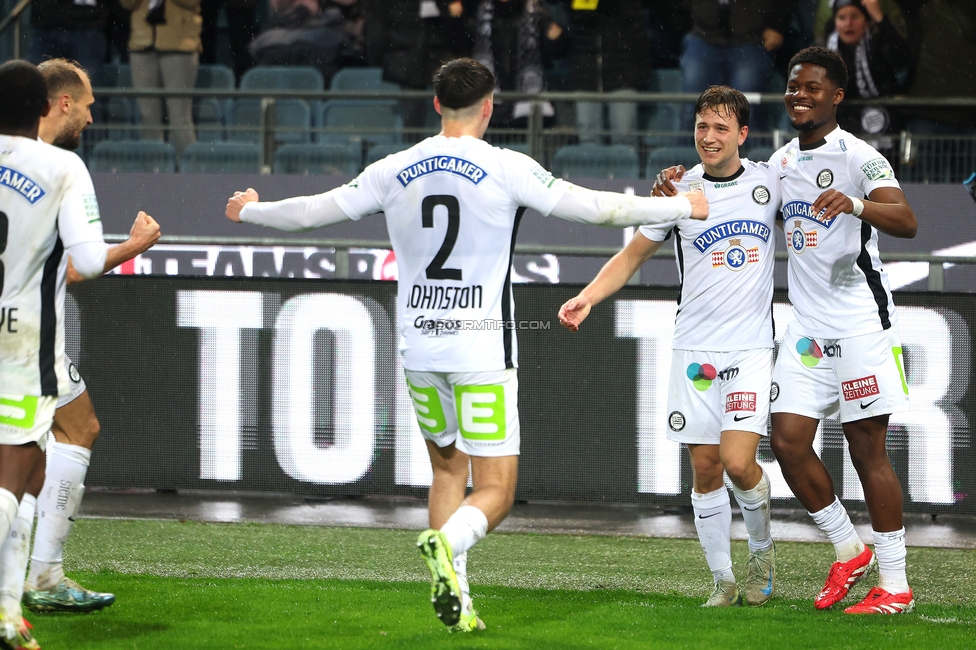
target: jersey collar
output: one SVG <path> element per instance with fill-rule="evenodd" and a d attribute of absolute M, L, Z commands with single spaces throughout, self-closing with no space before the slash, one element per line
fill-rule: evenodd
<path fill-rule="evenodd" d="M 832 136 L 840 130 L 839 124 L 834 130 L 829 133 L 823 138 L 815 142 L 804 145 L 805 144 L 799 144 L 799 150 L 804 151 L 815 149 L 827 144 L 828 140 L 827 138 Z"/>
<path fill-rule="evenodd" d="M 728 182 L 734 180 L 738 178 L 744 173 L 745 169 L 745 165 L 741 165 L 739 169 L 734 173 L 727 177 L 716 177 L 704 172 L 702 176 L 704 180 L 711 182 Z"/>

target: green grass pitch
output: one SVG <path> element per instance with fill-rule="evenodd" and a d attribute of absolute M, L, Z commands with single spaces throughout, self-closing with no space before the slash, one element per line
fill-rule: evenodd
<path fill-rule="evenodd" d="M 889 617 L 850 617 L 839 611 L 815 612 L 812 602 L 833 556 L 827 544 L 779 543 L 777 595 L 763 608 L 701 609 L 711 582 L 698 541 L 625 537 L 492 534 L 468 555 L 474 599 L 488 629 L 467 635 L 449 633 L 437 620 L 428 602 L 428 575 L 414 544 L 415 532 L 368 529 L 144 521 L 80 520 L 65 552 L 68 573 L 91 588 L 117 593 L 116 605 L 89 615 L 28 614 L 44 650 L 222 648 L 710 648 L 938 648 L 976 648 L 976 550 L 909 549 L 909 572 L 918 604 L 914 614 Z M 743 575 L 747 549 L 738 541 L 733 548 L 736 572 Z M 852 603 L 869 588 L 858 584 L 844 603 Z"/>

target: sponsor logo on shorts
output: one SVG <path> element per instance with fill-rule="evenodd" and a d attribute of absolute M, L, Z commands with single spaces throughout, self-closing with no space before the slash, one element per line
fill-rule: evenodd
<path fill-rule="evenodd" d="M 868 408 L 880 399 L 880 397 L 876 397 L 876 398 L 866 403 L 862 402 L 859 405 L 861 410 L 864 410 Z"/>
<path fill-rule="evenodd" d="M 77 383 L 81 382 L 81 377 L 79 372 L 73 363 L 69 363 L 69 369 L 68 367 L 69 376 L 72 382 Z"/>
<path fill-rule="evenodd" d="M 712 383 L 717 377 L 717 372 L 714 366 L 707 364 L 692 363 L 687 367 L 686 372 L 687 376 L 693 383 L 696 389 L 700 391 L 707 391 L 710 387 Z"/>
<path fill-rule="evenodd" d="M 880 395 L 880 390 L 875 375 L 871 375 L 853 380 L 842 382 L 842 389 L 845 401 L 852 401 L 876 395 Z"/>
<path fill-rule="evenodd" d="M 732 367 L 718 372 L 718 378 L 722 381 L 728 381 L 735 378 L 739 373 L 739 367 Z"/>
<path fill-rule="evenodd" d="M 742 411 L 756 412 L 756 392 L 735 392 L 729 394 L 726 399 L 725 412 Z"/>
<path fill-rule="evenodd" d="M 825 169 L 820 171 L 817 177 L 817 184 L 820 189 L 825 189 L 831 186 L 833 182 L 834 178 L 831 170 Z"/>
<path fill-rule="evenodd" d="M 669 416 L 668 423 L 669 427 L 672 431 L 679 432 L 684 429 L 686 422 L 685 416 L 680 411 L 674 411 Z"/>
<path fill-rule="evenodd" d="M 770 390 L 770 401 L 775 402 L 778 398 L 780 390 L 778 383 L 772 382 Z"/>
<path fill-rule="evenodd" d="M 812 339 L 805 337 L 798 340 L 796 344 L 796 350 L 800 355 L 801 362 L 808 367 L 814 367 L 819 364 L 824 355 L 818 343 Z"/>
<path fill-rule="evenodd" d="M 752 198 L 754 202 L 760 205 L 767 205 L 770 200 L 770 193 L 767 187 L 759 185 L 752 189 Z"/>

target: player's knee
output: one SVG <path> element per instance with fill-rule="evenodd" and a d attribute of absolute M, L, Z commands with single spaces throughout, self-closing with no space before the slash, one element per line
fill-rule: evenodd
<path fill-rule="evenodd" d="M 742 483 L 757 471 L 757 464 L 754 458 L 733 456 L 733 457 L 723 459 L 725 471 L 733 482 L 738 485 Z"/>
<path fill-rule="evenodd" d="M 96 416 L 93 413 L 86 421 L 81 434 L 82 440 L 80 441 L 81 445 L 90 449 L 92 445 L 97 439 L 100 434 L 100 423 Z"/>
<path fill-rule="evenodd" d="M 794 457 L 797 450 L 797 446 L 785 436 L 781 435 L 774 435 L 770 436 L 770 447 L 776 459 L 781 465 L 789 463 L 790 459 Z"/>

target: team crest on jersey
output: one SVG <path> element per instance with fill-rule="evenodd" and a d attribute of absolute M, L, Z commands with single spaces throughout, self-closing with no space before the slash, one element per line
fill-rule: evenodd
<path fill-rule="evenodd" d="M 484 169 L 464 159 L 451 156 L 435 156 L 413 164 L 402 170 L 397 174 L 397 178 L 404 188 L 412 181 L 433 173 L 450 173 L 467 179 L 475 185 L 480 184 L 488 175 Z"/>
<path fill-rule="evenodd" d="M 794 229 L 787 234 L 787 244 L 794 253 L 801 254 L 808 248 L 813 248 L 818 246 L 818 237 L 816 229 L 805 233 L 802 229 L 800 220 L 794 221 Z"/>
<path fill-rule="evenodd" d="M 826 212 L 826 208 L 822 209 L 818 214 L 814 215 L 812 209 L 812 203 L 797 200 L 788 202 L 783 206 L 782 213 L 784 221 L 788 219 L 797 218 L 807 219 L 829 229 L 836 220 L 836 216 L 832 217 L 828 219 L 823 216 Z"/>
<path fill-rule="evenodd" d="M 817 177 L 816 181 L 817 185 L 820 189 L 824 189 L 829 188 L 832 184 L 834 179 L 832 171 L 828 169 L 823 169 L 825 170 L 820 171 Z"/>
<path fill-rule="evenodd" d="M 770 200 L 770 194 L 769 189 L 762 185 L 757 185 L 752 192 L 752 198 L 754 202 L 760 205 L 767 205 Z"/>
<path fill-rule="evenodd" d="M 797 155 L 796 150 L 792 149 L 788 149 L 783 155 L 780 162 L 781 169 L 785 170 L 789 164 L 795 160 Z"/>
<path fill-rule="evenodd" d="M 704 182 L 699 181 L 689 183 L 689 191 L 696 191 L 700 192 L 704 195 Z"/>
<path fill-rule="evenodd" d="M 744 268 L 749 264 L 759 262 L 760 256 L 758 247 L 746 249 L 742 244 L 742 240 L 738 238 L 729 239 L 730 246 L 725 251 L 714 251 L 712 254 L 712 266 L 715 268 L 723 266 L 733 271 L 738 271 Z"/>
<path fill-rule="evenodd" d="M 17 171 L 0 165 L 0 185 L 4 186 L 18 193 L 33 205 L 42 199 L 47 193 L 31 179 L 25 175 Z"/>
<path fill-rule="evenodd" d="M 719 224 L 705 231 L 693 240 L 694 246 L 704 255 L 711 247 L 724 240 L 734 237 L 753 237 L 759 239 L 765 243 L 769 241 L 770 227 L 761 222 L 752 220 L 734 220 Z"/>

